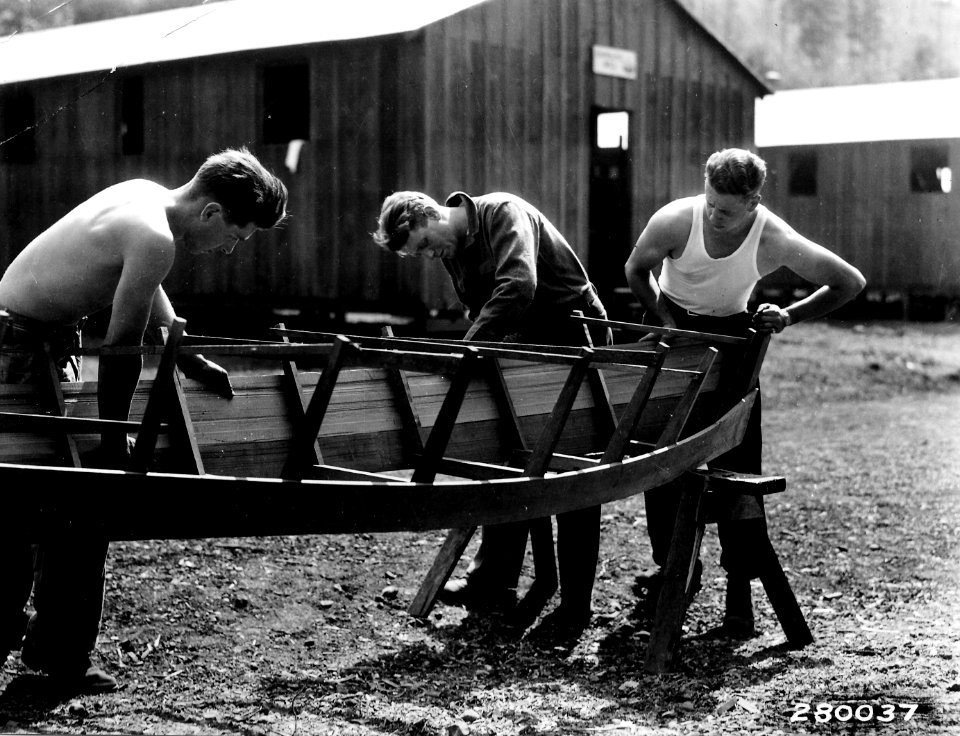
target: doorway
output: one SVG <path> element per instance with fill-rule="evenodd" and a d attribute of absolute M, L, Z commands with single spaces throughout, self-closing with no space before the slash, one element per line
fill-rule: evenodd
<path fill-rule="evenodd" d="M 624 318 L 630 299 L 624 274 L 624 266 L 633 244 L 630 239 L 632 218 L 630 174 L 630 134 L 632 113 L 628 110 L 594 107 L 591 112 L 591 164 L 589 199 L 589 247 L 588 272 L 611 319 Z"/>

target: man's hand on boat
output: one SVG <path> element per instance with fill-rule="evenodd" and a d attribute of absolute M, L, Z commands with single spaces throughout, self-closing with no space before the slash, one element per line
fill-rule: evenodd
<path fill-rule="evenodd" d="M 136 441 L 136 437 L 124 434 L 102 434 L 101 442 L 90 458 L 85 464 L 91 467 L 126 471 L 130 469 L 130 460 Z"/>
<path fill-rule="evenodd" d="M 177 365 L 186 377 L 198 381 L 225 398 L 233 398 L 234 392 L 228 373 L 225 369 L 200 355 L 180 355 L 177 359 Z"/>
<path fill-rule="evenodd" d="M 752 319 L 754 327 L 759 331 L 766 331 L 775 333 L 779 333 L 792 323 L 789 313 L 784 309 L 775 304 L 765 303 L 759 305 Z"/>

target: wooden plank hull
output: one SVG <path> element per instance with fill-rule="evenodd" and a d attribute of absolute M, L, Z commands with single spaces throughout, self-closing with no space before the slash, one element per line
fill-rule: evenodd
<path fill-rule="evenodd" d="M 9 520 L 6 538 L 36 540 L 82 528 L 84 535 L 99 535 L 114 540 L 417 531 L 444 529 L 542 517 L 619 500 L 660 486 L 737 445 L 741 441 L 755 397 L 753 390 L 712 425 L 671 445 L 617 462 L 539 477 L 522 477 L 477 481 L 454 480 L 423 483 L 376 481 L 285 480 L 270 478 L 130 472 L 34 465 L 0 464 L 0 481 Z"/>

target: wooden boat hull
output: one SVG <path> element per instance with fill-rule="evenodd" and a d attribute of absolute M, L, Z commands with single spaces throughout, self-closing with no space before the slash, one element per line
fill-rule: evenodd
<path fill-rule="evenodd" d="M 756 393 L 752 391 L 712 425 L 671 445 L 617 462 L 536 477 L 426 482 L 301 480 L 166 473 L 135 473 L 95 469 L 29 465 L 0 464 L 0 483 L 4 489 L 4 505 L 9 517 L 8 538 L 37 539 L 69 533 L 73 529 L 115 540 L 418 531 L 463 527 L 536 518 L 620 500 L 661 486 L 737 445 L 743 436 Z"/>

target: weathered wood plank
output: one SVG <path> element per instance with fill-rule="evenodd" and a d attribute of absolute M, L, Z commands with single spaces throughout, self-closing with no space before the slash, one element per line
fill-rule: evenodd
<path fill-rule="evenodd" d="M 646 672 L 660 674 L 672 668 L 689 600 L 695 563 L 698 558 L 705 527 L 699 522 L 701 505 L 704 493 L 702 483 L 698 488 L 695 484 L 685 488 L 682 492 L 667 560 L 663 570 L 663 583 L 656 606 L 655 623 L 648 643 L 644 666 Z"/>

